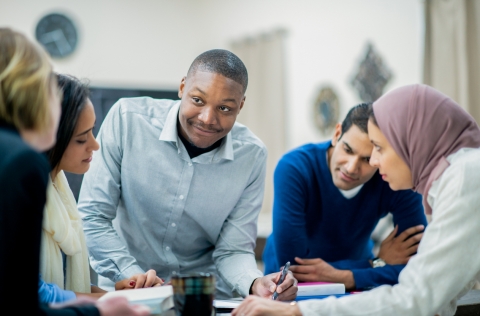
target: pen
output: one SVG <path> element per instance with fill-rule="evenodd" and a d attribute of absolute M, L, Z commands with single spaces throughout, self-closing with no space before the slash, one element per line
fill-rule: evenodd
<path fill-rule="evenodd" d="M 285 265 L 282 271 L 280 278 L 277 283 L 277 287 L 283 282 L 288 272 L 290 264 L 289 260 Z M 275 290 L 272 296 L 272 299 L 275 300 L 278 298 L 278 294 L 276 290 Z"/>

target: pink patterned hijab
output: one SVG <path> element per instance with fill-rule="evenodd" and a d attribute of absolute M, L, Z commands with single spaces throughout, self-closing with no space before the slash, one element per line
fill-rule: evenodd
<path fill-rule="evenodd" d="M 412 172 L 413 190 L 423 195 L 424 206 L 426 214 L 431 214 L 431 208 L 428 204 L 426 198 L 431 185 L 443 172 L 450 165 L 445 158 L 464 147 L 475 148 L 480 148 L 480 130 L 474 119 L 452 99 L 438 91 L 426 85 L 415 84 L 398 88 L 386 94 L 373 103 L 374 115 L 380 129 L 396 152 L 406 163 Z"/>

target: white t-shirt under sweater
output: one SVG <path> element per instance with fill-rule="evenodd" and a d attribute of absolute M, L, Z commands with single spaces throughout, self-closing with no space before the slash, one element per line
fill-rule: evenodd
<path fill-rule="evenodd" d="M 399 276 L 399 284 L 393 286 L 385 285 L 370 291 L 341 298 L 332 297 L 322 300 L 301 301 L 298 305 L 304 316 L 317 315 L 393 315 L 454 315 L 456 308 L 456 300 L 473 287 L 475 280 L 480 281 L 480 149 L 465 148 L 447 157 L 450 165 L 432 185 L 427 197 L 433 211 L 432 220 L 426 229 L 416 255 L 412 257 Z"/>

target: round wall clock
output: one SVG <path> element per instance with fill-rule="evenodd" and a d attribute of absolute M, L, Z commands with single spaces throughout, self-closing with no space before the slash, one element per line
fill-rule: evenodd
<path fill-rule="evenodd" d="M 330 132 L 334 128 L 338 122 L 339 116 L 339 101 L 337 96 L 333 89 L 329 87 L 324 87 L 320 89 L 314 104 L 314 117 L 316 126 L 324 133 Z"/>
<path fill-rule="evenodd" d="M 76 48 L 78 40 L 78 34 L 75 26 L 71 19 L 62 14 L 54 13 L 45 16 L 37 23 L 35 34 L 37 39 L 46 49 L 52 57 L 64 57 L 70 55 Z"/>

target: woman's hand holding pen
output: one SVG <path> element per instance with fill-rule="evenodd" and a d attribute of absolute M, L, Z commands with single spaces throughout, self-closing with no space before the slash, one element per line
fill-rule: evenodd
<path fill-rule="evenodd" d="M 286 275 L 284 280 L 277 288 L 277 283 L 281 276 L 281 272 L 275 273 L 270 274 L 260 278 L 257 278 L 252 286 L 252 293 L 258 296 L 270 299 L 275 291 L 276 290 L 278 294 L 277 300 L 291 301 L 295 299 L 297 294 L 298 289 L 297 285 L 298 281 L 294 278 L 292 273 L 289 271 Z"/>
<path fill-rule="evenodd" d="M 136 274 L 126 279 L 119 281 L 115 283 L 115 290 L 135 289 L 159 286 L 163 285 L 164 281 L 156 275 L 156 270 L 150 269 L 144 274 Z"/>

